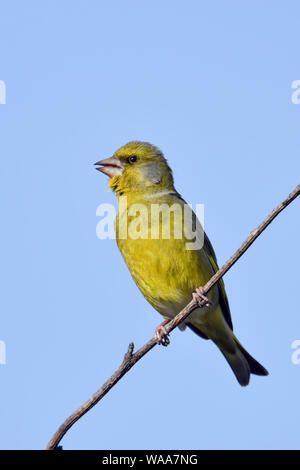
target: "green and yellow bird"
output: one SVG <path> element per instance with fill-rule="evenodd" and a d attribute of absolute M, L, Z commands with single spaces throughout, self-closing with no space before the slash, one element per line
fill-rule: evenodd
<path fill-rule="evenodd" d="M 164 325 L 180 312 L 192 299 L 206 301 L 205 306 L 194 310 L 186 321 L 186 325 L 203 338 L 212 340 L 219 348 L 227 360 L 240 384 L 245 387 L 249 382 L 251 373 L 258 375 L 268 375 L 266 369 L 255 360 L 243 347 L 234 335 L 229 306 L 224 284 L 222 279 L 205 297 L 202 287 L 218 269 L 216 257 L 211 243 L 202 229 L 203 242 L 198 249 L 187 249 L 187 243 L 190 239 L 189 232 L 185 230 L 183 214 L 188 206 L 175 189 L 172 172 L 163 154 L 157 147 L 145 142 L 132 141 L 117 150 L 112 157 L 96 163 L 97 169 L 110 177 L 109 186 L 116 193 L 119 203 L 119 208 L 116 220 L 116 234 L 118 246 L 134 280 L 144 296 L 150 303 L 165 319 L 163 323 L 157 327 L 154 336 L 157 343 L 168 344 Z M 160 213 L 157 208 L 171 209 L 174 205 L 182 209 L 181 216 L 175 218 L 175 212 L 169 211 L 169 218 Z M 201 233 L 202 226 L 190 208 L 193 223 Z M 130 232 L 131 222 L 135 229 Z M 156 221 L 156 230 L 152 229 Z M 155 208 L 155 215 L 151 214 Z"/>

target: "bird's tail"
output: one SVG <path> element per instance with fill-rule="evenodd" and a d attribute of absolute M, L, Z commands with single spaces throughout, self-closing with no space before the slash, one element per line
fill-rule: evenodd
<path fill-rule="evenodd" d="M 264 376 L 268 375 L 268 371 L 249 354 L 240 343 L 229 326 L 224 320 L 221 312 L 217 310 L 210 315 L 210 322 L 201 325 L 195 321 L 187 324 L 192 330 L 203 338 L 210 339 L 216 344 L 228 362 L 236 377 L 240 385 L 244 386 L 248 385 L 251 373 L 252 374 Z"/>
<path fill-rule="evenodd" d="M 234 335 L 233 334 L 233 338 L 236 346 L 235 351 L 229 352 L 225 348 L 218 346 L 225 357 L 233 371 L 240 385 L 244 386 L 248 385 L 250 378 L 250 374 L 264 376 L 268 375 L 268 371 L 246 351 Z"/>

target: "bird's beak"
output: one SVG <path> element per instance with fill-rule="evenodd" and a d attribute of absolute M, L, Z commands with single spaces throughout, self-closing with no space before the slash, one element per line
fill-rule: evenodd
<path fill-rule="evenodd" d="M 102 167 L 98 167 L 95 169 L 105 174 L 111 178 L 115 176 L 118 176 L 122 174 L 123 170 L 123 168 L 120 161 L 117 157 L 113 156 L 113 157 L 105 159 L 101 161 L 95 163 L 95 165 L 100 166 Z"/>

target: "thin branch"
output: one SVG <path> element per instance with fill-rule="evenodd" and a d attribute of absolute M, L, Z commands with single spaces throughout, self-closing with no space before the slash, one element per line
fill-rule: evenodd
<path fill-rule="evenodd" d="M 77 421 L 100 401 L 123 376 L 146 354 L 157 344 L 152 338 L 135 353 L 133 354 L 134 344 L 130 343 L 128 350 L 121 365 L 114 373 L 91 398 L 73 413 L 58 429 L 48 444 L 46 450 L 52 450 L 56 449 L 62 438 L 71 427 Z M 275 218 L 283 210 L 300 194 L 300 185 L 298 185 L 292 193 L 268 215 L 260 225 L 256 229 L 252 231 L 242 245 L 214 276 L 208 281 L 204 287 L 204 293 L 208 293 L 212 288 L 248 249 L 257 238 Z M 198 304 L 192 300 L 181 312 L 165 326 L 166 330 L 168 334 L 187 318 L 193 310 L 205 304 L 205 300 Z"/>

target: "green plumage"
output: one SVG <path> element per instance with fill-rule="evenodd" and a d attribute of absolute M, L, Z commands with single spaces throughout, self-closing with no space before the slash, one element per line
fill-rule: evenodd
<path fill-rule="evenodd" d="M 118 169 L 114 174 L 113 168 L 106 172 L 111 176 L 109 185 L 117 194 L 119 202 L 119 210 L 116 222 L 117 243 L 132 276 L 143 295 L 153 307 L 167 319 L 172 318 L 182 310 L 191 299 L 196 287 L 204 286 L 218 269 L 217 260 L 212 245 L 198 222 L 197 234 L 202 235 L 204 243 L 201 248 L 194 250 L 187 249 L 187 244 L 190 240 L 185 231 L 184 219 L 185 203 L 174 187 L 172 172 L 163 155 L 158 149 L 150 144 L 141 142 L 130 142 L 115 153 L 112 160 Z M 185 322 L 189 327 L 203 338 L 210 339 L 217 345 L 229 363 L 241 385 L 248 385 L 250 374 L 267 375 L 267 371 L 246 352 L 234 335 L 229 305 L 223 280 L 221 281 L 207 294 L 212 306 L 195 309 Z M 151 216 L 154 204 L 165 207 L 157 217 Z M 165 215 L 175 204 L 181 217 L 171 211 L 169 219 Z M 136 239 L 129 234 L 132 227 L 140 233 Z M 158 231 L 153 239 L 153 226 L 157 223 Z M 168 227 L 170 234 L 169 239 L 163 236 Z M 120 235 L 120 230 L 124 232 L 126 226 L 126 237 Z M 195 226 L 196 216 L 192 213 L 192 220 Z M 181 238 L 176 238 L 175 233 L 181 233 Z M 139 206 L 139 211 L 135 210 Z"/>

